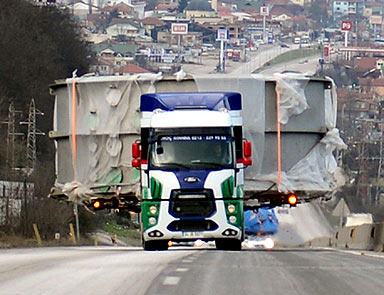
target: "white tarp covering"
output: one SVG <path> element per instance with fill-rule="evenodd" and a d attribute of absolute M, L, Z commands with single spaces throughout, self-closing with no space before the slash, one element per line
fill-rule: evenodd
<path fill-rule="evenodd" d="M 69 161 L 72 156 L 72 87 L 73 79 L 66 79 L 66 88 L 57 87 L 56 94 L 54 128 L 54 133 L 70 137 L 63 140 L 57 140 L 57 168 L 58 180 L 61 176 L 65 181 L 57 180 L 57 185 L 74 201 L 78 198 L 89 198 L 92 187 L 109 183 L 124 183 L 127 190 L 137 194 L 139 187 L 139 175 L 137 170 L 131 167 L 131 144 L 140 137 L 140 119 L 139 106 L 140 96 L 145 93 L 161 92 L 194 91 L 220 91 L 241 92 L 243 100 L 243 109 L 244 137 L 252 141 L 254 165 L 246 169 L 246 177 L 245 190 L 261 191 L 277 181 L 277 172 L 263 173 L 263 169 L 274 157 L 268 158 L 271 149 L 266 140 L 266 132 L 276 127 L 266 126 L 266 101 L 276 109 L 275 92 L 280 92 L 281 125 L 291 129 L 290 124 L 293 117 L 297 118 L 309 111 L 315 112 L 308 103 L 308 94 L 305 90 L 312 79 L 302 75 L 276 75 L 268 77 L 260 75 L 251 75 L 244 77 L 233 77 L 225 75 L 211 75 L 194 77 L 191 83 L 180 89 L 180 84 L 186 79 L 192 80 L 183 72 L 177 72 L 173 79 L 166 78 L 167 88 L 158 89 L 158 81 L 165 81 L 161 74 L 147 74 L 127 76 L 87 77 L 76 78 L 77 90 L 77 106 L 76 138 L 77 142 L 76 180 L 73 176 L 73 168 Z M 323 107 L 314 113 L 323 123 L 316 129 L 318 134 L 323 134 L 321 141 L 315 138 L 316 144 L 292 166 L 288 170 L 282 171 L 282 183 L 276 187 L 280 191 L 295 191 L 299 190 L 327 192 L 335 188 L 335 181 L 332 174 L 337 166 L 332 151 L 345 147 L 335 128 L 336 120 L 336 98 L 334 88 L 318 93 Z M 266 81 L 273 81 L 276 86 L 274 92 L 267 95 Z"/>

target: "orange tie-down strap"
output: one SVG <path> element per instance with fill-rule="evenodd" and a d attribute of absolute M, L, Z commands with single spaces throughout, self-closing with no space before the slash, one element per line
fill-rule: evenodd
<path fill-rule="evenodd" d="M 77 98 L 76 87 L 76 83 L 75 76 L 76 78 L 75 74 L 73 77 L 72 88 L 72 162 L 73 170 L 74 180 L 77 180 L 76 170 L 77 164 L 77 147 L 76 126 L 76 102 Z"/>
<path fill-rule="evenodd" d="M 276 90 L 277 98 L 277 173 L 278 171 L 277 180 L 278 185 L 280 185 L 282 180 L 282 168 L 281 149 L 281 136 L 280 111 L 280 91 Z"/>

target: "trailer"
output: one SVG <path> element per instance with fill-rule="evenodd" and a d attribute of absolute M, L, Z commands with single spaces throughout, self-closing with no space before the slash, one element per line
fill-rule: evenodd
<path fill-rule="evenodd" d="M 78 203 L 94 210 L 117 208 L 137 212 L 142 211 L 143 195 L 141 180 L 143 176 L 142 171 L 134 167 L 135 157 L 132 153 L 132 144 L 142 141 L 141 121 L 144 113 L 140 111 L 140 96 L 162 93 L 178 93 L 225 92 L 238 93 L 241 97 L 242 110 L 237 111 L 242 120 L 243 127 L 242 136 L 252 143 L 252 156 L 253 164 L 238 170 L 245 182 L 237 188 L 237 193 L 243 200 L 243 210 L 252 210 L 264 207 L 269 208 L 286 204 L 293 206 L 319 198 L 329 199 L 343 181 L 334 154 L 334 150 L 346 148 L 336 128 L 337 99 L 334 83 L 329 78 L 289 74 L 279 74 L 268 76 L 253 74 L 245 76 L 215 75 L 193 76 L 180 72 L 170 77 L 159 74 L 146 74 L 129 76 L 77 77 L 58 82 L 51 86 L 51 91 L 55 98 L 54 129 L 49 133 L 56 145 L 56 182 L 50 194 L 52 198 Z M 199 121 L 199 115 L 194 120 Z"/>

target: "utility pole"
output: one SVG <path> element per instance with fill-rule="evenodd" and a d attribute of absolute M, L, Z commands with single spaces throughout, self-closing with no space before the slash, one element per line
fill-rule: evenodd
<path fill-rule="evenodd" d="M 13 102 L 12 102 L 9 107 L 8 112 L 8 120 L 0 123 L 6 124 L 8 125 L 7 144 L 7 148 L 6 159 L 7 169 L 11 170 L 11 171 L 15 169 L 15 144 L 16 136 L 25 135 L 22 133 L 16 133 L 15 129 L 16 113 L 21 113 L 21 111 L 16 111 Z"/>
<path fill-rule="evenodd" d="M 24 122 L 20 122 L 21 125 L 26 124 L 24 125 L 28 125 L 27 144 L 27 162 L 28 168 L 32 169 L 32 171 L 35 167 L 36 163 L 36 136 L 39 135 L 44 135 L 46 134 L 42 132 L 36 128 L 36 115 L 43 115 L 45 114 L 37 109 L 36 110 L 34 98 L 32 98 L 30 103 L 28 121 Z"/>
<path fill-rule="evenodd" d="M 260 15 L 264 16 L 263 17 L 263 40 L 265 44 L 267 42 L 266 27 L 266 17 L 269 16 L 269 7 L 264 4 L 260 8 Z"/>

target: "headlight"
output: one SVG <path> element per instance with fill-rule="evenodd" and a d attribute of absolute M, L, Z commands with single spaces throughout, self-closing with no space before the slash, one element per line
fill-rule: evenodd
<path fill-rule="evenodd" d="M 151 225 L 155 225 L 157 221 L 155 217 L 150 217 L 148 220 Z"/>
<path fill-rule="evenodd" d="M 149 209 L 150 214 L 155 215 L 156 215 L 157 211 L 157 207 L 155 206 L 151 206 Z"/>
<path fill-rule="evenodd" d="M 231 214 L 235 212 L 236 208 L 233 204 L 229 204 L 227 208 L 229 213 Z"/>
<path fill-rule="evenodd" d="M 229 220 L 231 223 L 236 223 L 237 219 L 235 216 L 231 216 L 230 215 Z"/>

